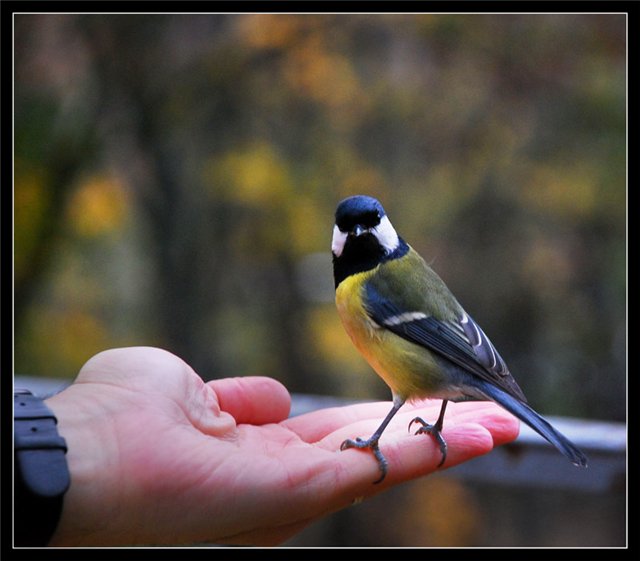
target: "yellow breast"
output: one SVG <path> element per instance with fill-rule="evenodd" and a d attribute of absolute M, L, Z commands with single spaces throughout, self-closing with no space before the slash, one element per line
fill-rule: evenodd
<path fill-rule="evenodd" d="M 364 308 L 362 290 L 368 278 L 375 273 L 375 269 L 353 275 L 342 281 L 336 290 L 336 304 L 342 323 L 357 349 L 381 378 L 385 381 L 393 393 L 405 399 L 431 396 L 436 397 L 443 381 L 431 354 L 425 349 L 402 338 L 373 322 Z"/>

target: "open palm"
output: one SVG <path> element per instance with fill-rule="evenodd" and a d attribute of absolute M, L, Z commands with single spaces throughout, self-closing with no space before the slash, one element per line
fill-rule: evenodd
<path fill-rule="evenodd" d="M 343 440 L 372 433 L 389 409 L 389 402 L 365 404 L 320 410 L 289 419 L 290 395 L 278 381 L 262 377 L 228 378 L 205 383 L 186 363 L 168 352 L 148 347 L 108 350 L 94 357 L 83 367 L 73 385 L 46 401 L 58 417 L 60 433 L 67 441 L 72 484 L 66 496 L 62 518 L 51 545 L 185 544 L 202 542 L 270 545 L 281 543 L 318 518 L 402 482 L 435 471 L 441 455 L 432 438 L 407 434 L 407 425 L 417 413 L 428 420 L 437 417 L 440 401 L 427 401 L 404 408 L 391 423 L 380 442 L 389 463 L 388 477 L 379 485 L 371 484 L 378 476 L 377 462 L 369 452 L 357 450 L 338 451 Z M 518 421 L 495 404 L 486 402 L 452 405 L 444 431 L 449 447 L 445 468 L 467 460 L 517 437 Z"/>

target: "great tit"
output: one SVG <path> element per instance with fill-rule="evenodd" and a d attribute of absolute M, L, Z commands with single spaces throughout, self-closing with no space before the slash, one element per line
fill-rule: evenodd
<path fill-rule="evenodd" d="M 336 211 L 332 242 L 333 266 L 337 309 L 343 325 L 355 346 L 392 391 L 393 407 L 377 430 L 367 439 L 344 440 L 340 450 L 351 448 L 370 449 L 377 459 L 381 475 L 375 483 L 382 481 L 387 474 L 387 462 L 379 448 L 379 439 L 392 418 L 407 400 L 429 397 L 443 399 L 438 419 L 432 425 L 417 417 L 410 422 L 409 429 L 415 423 L 420 425 L 416 433 L 429 433 L 437 440 L 442 456 L 438 468 L 445 462 L 448 447 L 441 433 L 448 401 L 492 400 L 524 422 L 546 439 L 577 466 L 587 467 L 587 458 L 578 448 L 528 405 L 525 397 L 500 355 L 480 327 L 464 310 L 442 280 L 426 263 L 421 256 L 398 235 L 379 201 L 371 197 L 359 195 L 340 201 Z"/>

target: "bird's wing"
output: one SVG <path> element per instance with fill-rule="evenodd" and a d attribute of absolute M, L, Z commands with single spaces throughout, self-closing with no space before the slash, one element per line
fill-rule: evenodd
<path fill-rule="evenodd" d="M 378 287 L 375 282 L 368 282 L 365 289 L 365 307 L 372 320 L 382 327 L 409 341 L 426 348 L 436 353 L 472 374 L 499 387 L 520 400 L 526 402 L 526 398 L 508 369 L 505 363 L 489 339 L 475 321 L 462 310 L 457 314 L 446 320 L 437 318 L 422 307 L 405 306 L 402 301 L 397 302 L 386 295 L 384 285 Z"/>

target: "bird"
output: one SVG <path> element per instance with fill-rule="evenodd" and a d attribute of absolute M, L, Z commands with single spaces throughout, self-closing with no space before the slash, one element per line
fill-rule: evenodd
<path fill-rule="evenodd" d="M 373 483 L 380 483 L 387 476 L 388 464 L 379 447 L 380 438 L 392 418 L 407 401 L 425 398 L 442 399 L 439 417 L 431 425 L 418 416 L 409 423 L 409 431 L 414 424 L 420 425 L 415 434 L 430 434 L 438 444 L 441 454 L 440 467 L 445 463 L 448 445 L 441 433 L 448 401 L 493 401 L 525 423 L 552 444 L 576 466 L 587 467 L 587 456 L 532 408 L 504 361 L 485 333 L 464 309 L 440 277 L 396 231 L 379 200 L 366 195 L 355 195 L 342 200 L 337 206 L 331 246 L 337 311 L 345 330 L 360 353 L 391 390 L 392 408 L 374 433 L 367 439 L 359 437 L 343 441 L 339 449 L 370 449 L 377 461 L 381 476 Z"/>

